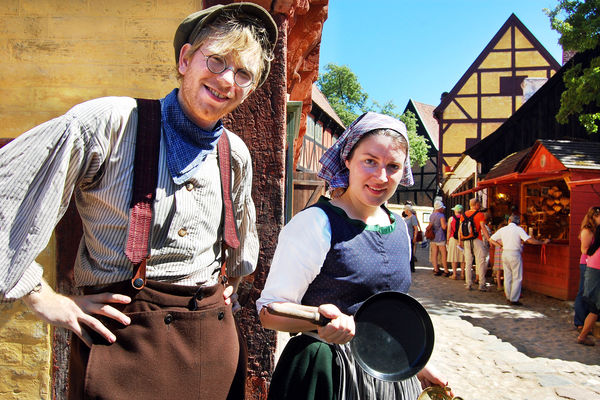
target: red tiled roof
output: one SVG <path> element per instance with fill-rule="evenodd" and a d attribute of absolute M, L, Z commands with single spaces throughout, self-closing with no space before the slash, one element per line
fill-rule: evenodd
<path fill-rule="evenodd" d="M 423 103 L 417 102 L 411 99 L 419 115 L 418 116 L 423 123 L 425 128 L 427 131 L 431 140 L 438 149 L 439 145 L 438 141 L 439 137 L 439 126 L 438 121 L 434 117 L 433 113 L 435 106 Z"/>
<path fill-rule="evenodd" d="M 331 118 L 342 127 L 346 128 L 344 124 L 336 113 L 331 106 L 326 98 L 314 83 L 312 86 L 312 101 L 320 108 Z"/>

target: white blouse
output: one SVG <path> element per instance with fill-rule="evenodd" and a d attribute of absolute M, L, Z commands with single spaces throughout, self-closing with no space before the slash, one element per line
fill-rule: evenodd
<path fill-rule="evenodd" d="M 322 266 L 331 244 L 331 230 L 329 220 L 324 211 L 316 207 L 311 207 L 296 214 L 280 232 L 278 242 L 267 279 L 260 297 L 256 303 L 258 313 L 266 305 L 273 302 L 287 302 L 300 303 L 309 285 L 320 272 Z"/>

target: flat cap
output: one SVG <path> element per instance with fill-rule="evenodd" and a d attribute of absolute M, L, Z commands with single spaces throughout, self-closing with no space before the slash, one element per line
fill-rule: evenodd
<path fill-rule="evenodd" d="M 258 19 L 262 24 L 267 32 L 268 38 L 267 38 L 272 50 L 275 46 L 278 35 L 278 29 L 276 23 L 268 12 L 262 7 L 256 4 L 248 2 L 241 2 L 222 5 L 216 5 L 203 10 L 198 11 L 189 15 L 181 22 L 176 31 L 173 44 L 174 46 L 176 63 L 179 63 L 179 56 L 181 48 L 187 43 L 193 44 L 200 31 L 206 26 L 210 24 L 226 13 L 230 13 L 236 15 L 247 15 Z M 270 63 L 267 63 L 261 77 L 259 86 L 263 84 L 267 77 L 270 69 Z"/>

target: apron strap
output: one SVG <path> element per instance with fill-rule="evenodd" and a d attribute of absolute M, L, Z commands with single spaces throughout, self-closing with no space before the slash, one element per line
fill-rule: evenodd
<path fill-rule="evenodd" d="M 134 266 L 134 273 L 131 282 L 134 288 L 140 290 L 146 285 L 146 262 L 149 256 L 149 242 L 152 219 L 152 209 L 155 197 L 158 178 L 158 163 L 160 148 L 161 126 L 161 109 L 160 100 L 136 99 L 138 106 L 138 120 L 136 144 L 134 163 L 132 199 L 130 207 L 129 231 L 125 253 Z M 226 129 L 218 142 L 218 157 L 222 192 L 224 220 L 222 251 L 221 281 L 227 283 L 226 264 L 226 250 L 230 248 L 234 249 L 240 246 L 239 234 L 234 213 L 231 189 L 231 154 L 229 140 Z"/>

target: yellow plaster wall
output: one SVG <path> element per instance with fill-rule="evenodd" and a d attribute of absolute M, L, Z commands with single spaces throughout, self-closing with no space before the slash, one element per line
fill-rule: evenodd
<path fill-rule="evenodd" d="M 475 97 L 458 97 L 457 96 L 456 101 L 466 112 L 471 118 L 477 118 L 478 114 L 477 103 L 478 105 L 477 98 Z"/>
<path fill-rule="evenodd" d="M 520 68 L 524 67 L 539 66 L 544 66 L 544 67 L 549 65 L 548 63 L 542 56 L 539 52 L 533 50 L 531 51 L 517 51 L 515 55 L 515 65 Z"/>
<path fill-rule="evenodd" d="M 88 99 L 107 95 L 151 97 L 162 97 L 177 85 L 172 40 L 175 29 L 182 18 L 201 7 L 202 0 L 2 0 L 0 4 L 0 46 L 3 56 L 0 60 L 0 124 L 3 128 L 0 137 L 15 137 L 28 129 L 63 113 L 76 104 Z"/>
<path fill-rule="evenodd" d="M 508 51 L 504 51 L 500 52 L 491 52 L 482 62 L 480 66 L 481 69 L 494 68 L 509 68 L 511 65 L 511 53 Z"/>
<path fill-rule="evenodd" d="M 462 95 L 471 94 L 477 94 L 478 87 L 477 83 L 478 83 L 476 74 L 473 74 L 465 83 L 458 93 L 458 94 Z"/>
<path fill-rule="evenodd" d="M 0 304 L 0 399 L 50 399 L 50 382 L 51 339 L 49 325 L 36 318 L 20 300 L 13 303 Z M 55 270 L 56 266 L 55 241 L 53 236 L 46 248 L 38 257 L 36 261 L 45 266 L 44 278 L 52 285 L 55 281 Z"/>
<path fill-rule="evenodd" d="M 510 76 L 513 74 L 509 71 L 497 71 L 493 72 L 481 72 L 481 90 L 482 94 L 496 94 L 500 93 L 500 77 L 506 76 Z"/>
<path fill-rule="evenodd" d="M 488 136 L 488 135 L 492 133 L 502 125 L 502 123 L 496 123 L 490 122 L 488 123 L 482 124 L 482 129 L 481 127 L 482 133 L 482 138 L 484 138 Z"/>
<path fill-rule="evenodd" d="M 0 5 L 0 88 L 0 137 L 7 138 L 15 137 L 28 129 L 65 112 L 74 105 L 88 99 L 110 95 L 157 98 L 165 95 L 177 85 L 172 39 L 177 25 L 187 15 L 202 8 L 202 0 L 1 0 Z M 51 343 L 49 327 L 34 317 L 21 301 L 0 305 L 0 399 L 51 399 L 50 378 Z M 56 245 L 53 240 L 40 256 L 39 261 L 45 268 L 46 279 L 54 283 Z"/>
<path fill-rule="evenodd" d="M 528 48 L 533 49 L 534 47 L 532 43 L 526 38 L 520 30 L 515 28 L 515 48 Z"/>
<path fill-rule="evenodd" d="M 526 76 L 530 78 L 547 78 L 547 75 L 546 71 L 542 70 L 523 70 L 518 72 L 521 74 Z M 554 73 L 554 71 L 551 71 L 551 77 Z"/>
<path fill-rule="evenodd" d="M 445 152 L 450 153 L 462 153 L 465 148 L 465 139 L 472 137 L 476 134 L 477 124 L 473 123 L 453 123 L 448 127 L 443 136 L 443 144 Z"/>
<path fill-rule="evenodd" d="M 516 110 L 522 105 L 522 96 L 500 96 L 500 78 L 513 76 L 512 68 L 518 68 L 515 75 L 531 77 L 547 77 L 545 70 L 526 69 L 533 67 L 546 67 L 550 65 L 516 26 L 511 26 L 502 36 L 491 51 L 486 55 L 480 65 L 476 66 L 478 72 L 474 72 L 457 91 L 458 96 L 454 97 L 454 101 L 459 102 L 472 118 L 481 118 L 480 126 L 481 138 L 485 138 L 502 124 L 498 122 L 486 122 L 485 119 L 508 119 L 513 113 L 513 100 Z M 454 102 L 450 102 L 443 111 L 442 121 L 454 120 L 445 132 L 443 139 L 443 153 L 461 153 L 465 150 L 466 139 L 478 137 L 478 124 L 469 120 Z M 477 114 L 477 94 L 478 74 L 481 93 L 481 108 Z M 447 164 L 453 167 L 460 157 L 451 157 L 444 155 L 444 159 Z M 512 65 L 511 50 L 513 46 L 512 39 L 513 31 L 515 35 L 515 64 Z M 465 95 L 476 95 L 472 97 L 458 97 Z M 491 71 L 491 69 L 501 69 L 505 71 Z M 555 71 L 550 74 L 554 75 Z"/>
<path fill-rule="evenodd" d="M 446 108 L 443 113 L 443 117 L 445 120 L 452 119 L 465 119 L 466 117 L 462 110 L 453 102 L 451 102 Z"/>
<path fill-rule="evenodd" d="M 512 114 L 512 96 L 496 96 L 494 97 L 483 97 L 481 100 L 481 118 L 509 118 Z"/>
<path fill-rule="evenodd" d="M 511 31 L 509 28 L 498 42 L 494 48 L 497 49 L 510 49 L 512 46 Z"/>
<path fill-rule="evenodd" d="M 444 159 L 447 164 L 451 167 L 454 167 L 460 158 L 460 157 L 449 156 L 445 156 Z"/>

